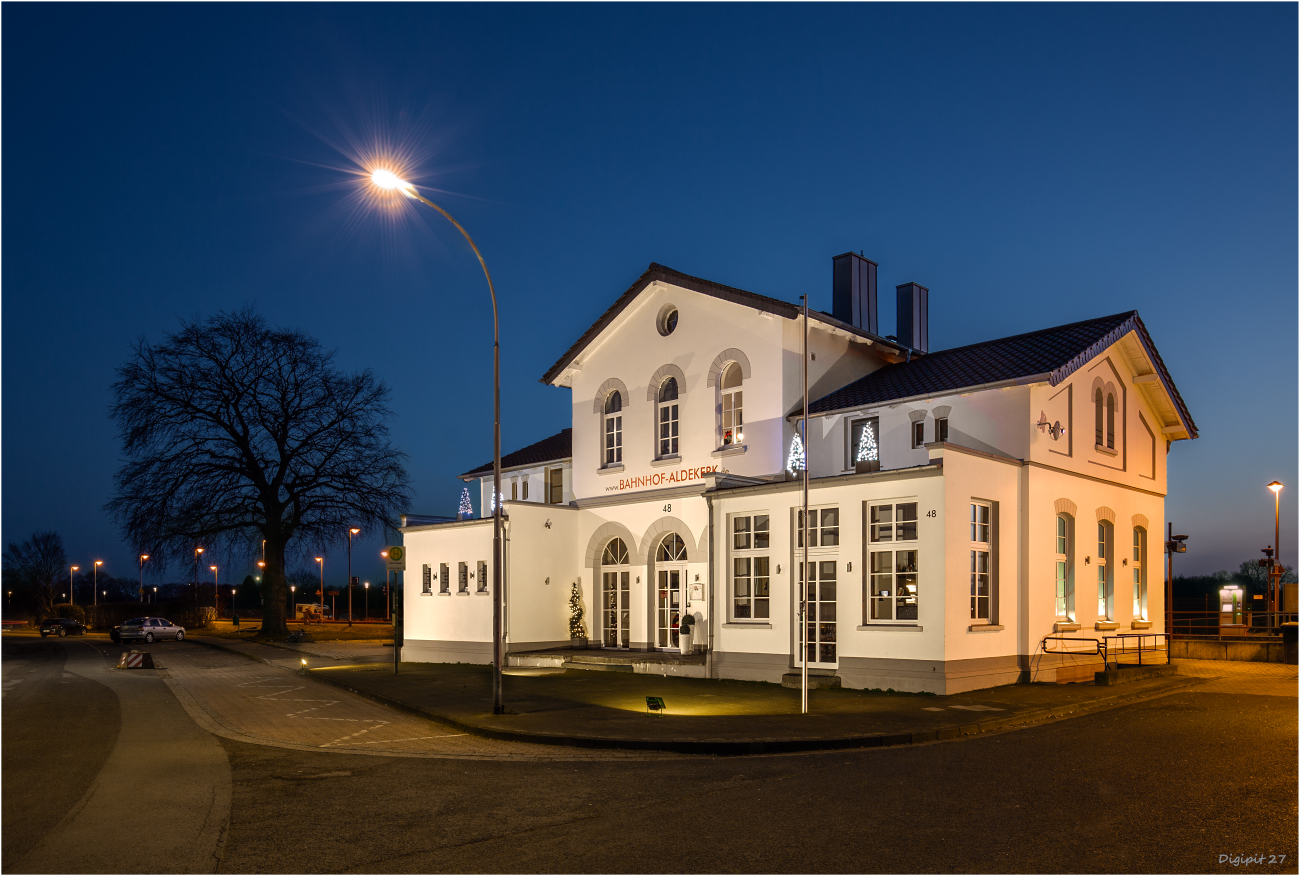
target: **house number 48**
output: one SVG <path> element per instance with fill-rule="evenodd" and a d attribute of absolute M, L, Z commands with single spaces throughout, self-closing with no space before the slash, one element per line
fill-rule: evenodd
<path fill-rule="evenodd" d="M 926 514 L 927 517 L 932 518 L 937 517 L 937 510 L 929 510 Z"/>
<path fill-rule="evenodd" d="M 671 504 L 665 504 L 663 507 L 663 511 L 666 512 L 671 512 L 672 508 Z"/>

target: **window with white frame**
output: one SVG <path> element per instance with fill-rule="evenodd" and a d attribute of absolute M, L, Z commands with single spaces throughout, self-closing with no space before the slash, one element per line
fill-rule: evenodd
<path fill-rule="evenodd" d="M 658 394 L 656 423 L 657 427 L 656 456 L 660 458 L 677 455 L 679 451 L 679 407 L 678 402 L 679 388 L 675 378 L 669 377 L 660 386 Z"/>
<path fill-rule="evenodd" d="M 1072 618 L 1073 606 L 1072 518 L 1065 514 L 1058 514 L 1056 518 L 1055 549 L 1055 614 L 1058 619 L 1066 620 Z"/>
<path fill-rule="evenodd" d="M 1097 575 L 1097 618 L 1110 620 L 1111 616 L 1109 595 L 1112 570 L 1111 545 L 1111 525 L 1106 521 L 1100 521 L 1098 525 L 1098 546 L 1096 563 Z"/>
<path fill-rule="evenodd" d="M 824 508 L 820 509 L 810 509 L 808 521 L 809 543 L 809 548 L 826 547 L 837 547 L 839 543 L 839 523 L 838 508 Z M 798 511 L 796 545 L 799 549 L 803 547 L 803 510 Z"/>
<path fill-rule="evenodd" d="M 864 622 L 893 621 L 914 621 L 919 619 L 919 597 L 918 502 L 893 502 L 870 505 L 868 511 L 868 561 L 864 576 Z"/>
<path fill-rule="evenodd" d="M 724 371 L 721 384 L 720 429 L 721 442 L 723 446 L 743 443 L 743 394 L 742 389 L 743 375 L 740 363 L 732 362 Z"/>
<path fill-rule="evenodd" d="M 984 623 L 992 623 L 991 537 L 992 512 L 990 503 L 972 502 L 970 506 L 970 568 L 971 620 Z"/>
<path fill-rule="evenodd" d="M 522 480 L 521 500 L 526 501 L 529 499 L 529 488 L 530 478 L 525 476 Z"/>
<path fill-rule="evenodd" d="M 1115 424 L 1116 402 L 1114 394 L 1108 393 L 1106 399 L 1106 447 L 1111 450 L 1115 449 Z"/>
<path fill-rule="evenodd" d="M 444 563 L 439 565 L 439 592 L 445 594 L 449 594 L 450 590 L 449 565 Z"/>
<path fill-rule="evenodd" d="M 547 469 L 545 473 L 546 483 L 546 500 L 548 504 L 562 504 L 563 498 L 563 470 L 560 466 L 555 468 Z"/>
<path fill-rule="evenodd" d="M 871 469 L 874 463 L 874 469 L 878 470 L 880 457 L 878 417 L 872 417 L 851 421 L 849 428 L 849 446 L 847 450 L 847 460 L 846 469 L 856 469 L 859 463 L 867 463 L 867 468 Z"/>
<path fill-rule="evenodd" d="M 426 594 L 431 594 L 432 590 L 432 583 L 431 568 L 428 564 L 424 564 L 422 570 L 422 592 Z"/>
<path fill-rule="evenodd" d="M 621 393 L 615 390 L 608 395 L 605 402 L 603 419 L 604 431 L 604 458 L 603 465 L 608 466 L 616 465 L 622 463 L 622 418 L 621 414 L 622 404 Z"/>
<path fill-rule="evenodd" d="M 1146 530 L 1141 527 L 1134 527 L 1133 532 L 1132 581 L 1133 585 L 1133 619 L 1147 620 L 1146 585 L 1145 574 Z"/>
<path fill-rule="evenodd" d="M 732 515 L 731 522 L 732 619 L 740 621 L 766 619 L 770 618 L 770 516 L 766 514 Z"/>
<path fill-rule="evenodd" d="M 1105 435 L 1105 413 L 1104 392 L 1099 386 L 1095 391 L 1094 397 L 1095 417 L 1095 442 L 1098 447 L 1103 446 Z"/>
<path fill-rule="evenodd" d="M 923 447 L 925 443 L 925 424 L 923 419 L 912 423 L 912 448 L 918 448 Z"/>
<path fill-rule="evenodd" d="M 488 584 L 487 565 L 485 561 L 478 561 L 477 566 L 477 592 L 482 593 L 488 592 Z"/>
<path fill-rule="evenodd" d="M 948 419 L 944 417 L 935 419 L 935 435 L 934 440 L 937 442 L 946 442 L 948 438 Z"/>
<path fill-rule="evenodd" d="M 511 500 L 518 500 L 519 484 L 518 480 L 511 480 Z"/>
<path fill-rule="evenodd" d="M 458 593 L 468 593 L 468 564 L 465 562 L 458 562 Z"/>

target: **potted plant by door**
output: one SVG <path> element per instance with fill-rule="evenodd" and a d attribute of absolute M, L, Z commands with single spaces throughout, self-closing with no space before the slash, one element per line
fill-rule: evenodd
<path fill-rule="evenodd" d="M 688 655 L 692 653 L 693 647 L 692 642 L 693 636 L 694 616 L 688 613 L 682 616 L 679 625 L 679 638 L 681 654 Z"/>
<path fill-rule="evenodd" d="M 571 640 L 571 647 L 575 649 L 584 649 L 588 647 L 588 642 L 584 620 L 584 612 L 581 599 L 581 593 L 577 582 L 574 582 L 569 600 L 571 614 L 569 624 Z"/>

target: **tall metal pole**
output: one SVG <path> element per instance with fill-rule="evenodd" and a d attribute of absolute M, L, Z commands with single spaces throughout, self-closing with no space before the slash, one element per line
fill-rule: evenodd
<path fill-rule="evenodd" d="M 810 578 L 808 563 L 809 531 L 808 489 L 809 481 L 809 453 L 806 439 L 808 416 L 808 297 L 803 295 L 803 335 L 802 376 L 803 414 L 800 426 L 801 444 L 803 459 L 802 486 L 802 582 L 800 612 L 800 629 L 802 676 L 801 714 L 807 714 L 809 710 L 808 695 L 808 601 Z"/>
<path fill-rule="evenodd" d="M 493 357 L 494 375 L 493 488 L 493 672 L 492 676 L 493 714 L 500 715 L 505 713 L 502 688 L 502 668 L 504 653 L 502 630 L 503 596 L 502 589 L 502 526 L 500 424 L 500 358 L 498 305 L 493 283 L 484 259 L 468 232 L 444 209 L 422 196 L 407 183 L 401 190 L 408 196 L 419 200 L 437 211 L 453 224 L 470 245 L 480 263 L 489 287 L 493 311 L 494 343 Z"/>
<path fill-rule="evenodd" d="M 1280 552 L 1280 489 L 1274 489 L 1275 499 L 1275 556 L 1276 574 L 1271 576 L 1274 582 L 1274 600 L 1273 611 L 1278 612 L 1282 611 L 1281 588 L 1281 583 L 1283 567 Z"/>
<path fill-rule="evenodd" d="M 1173 630 L 1172 587 L 1172 560 L 1173 550 L 1172 523 L 1168 522 L 1166 548 L 1167 562 L 1167 569 L 1165 593 L 1165 610 L 1167 643 L 1171 641 Z"/>

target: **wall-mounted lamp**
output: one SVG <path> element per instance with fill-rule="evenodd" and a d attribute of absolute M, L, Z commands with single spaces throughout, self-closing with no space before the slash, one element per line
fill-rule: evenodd
<path fill-rule="evenodd" d="M 1089 565 L 1091 560 L 1090 556 L 1085 556 L 1085 565 Z"/>
<path fill-rule="evenodd" d="M 696 573 L 695 576 L 695 580 L 697 583 L 700 579 L 700 577 L 698 573 Z"/>
<path fill-rule="evenodd" d="M 780 574 L 781 572 L 781 566 L 779 563 L 777 566 L 777 574 Z"/>
<path fill-rule="evenodd" d="M 550 581 L 550 579 L 548 576 L 545 580 L 545 584 L 548 585 L 549 585 Z"/>
<path fill-rule="evenodd" d="M 853 571 L 852 570 L 852 563 L 850 560 L 847 565 L 846 571 L 849 572 Z"/>
<path fill-rule="evenodd" d="M 1122 562 L 1122 565 L 1127 566 L 1128 564 L 1128 559 L 1124 558 Z"/>

